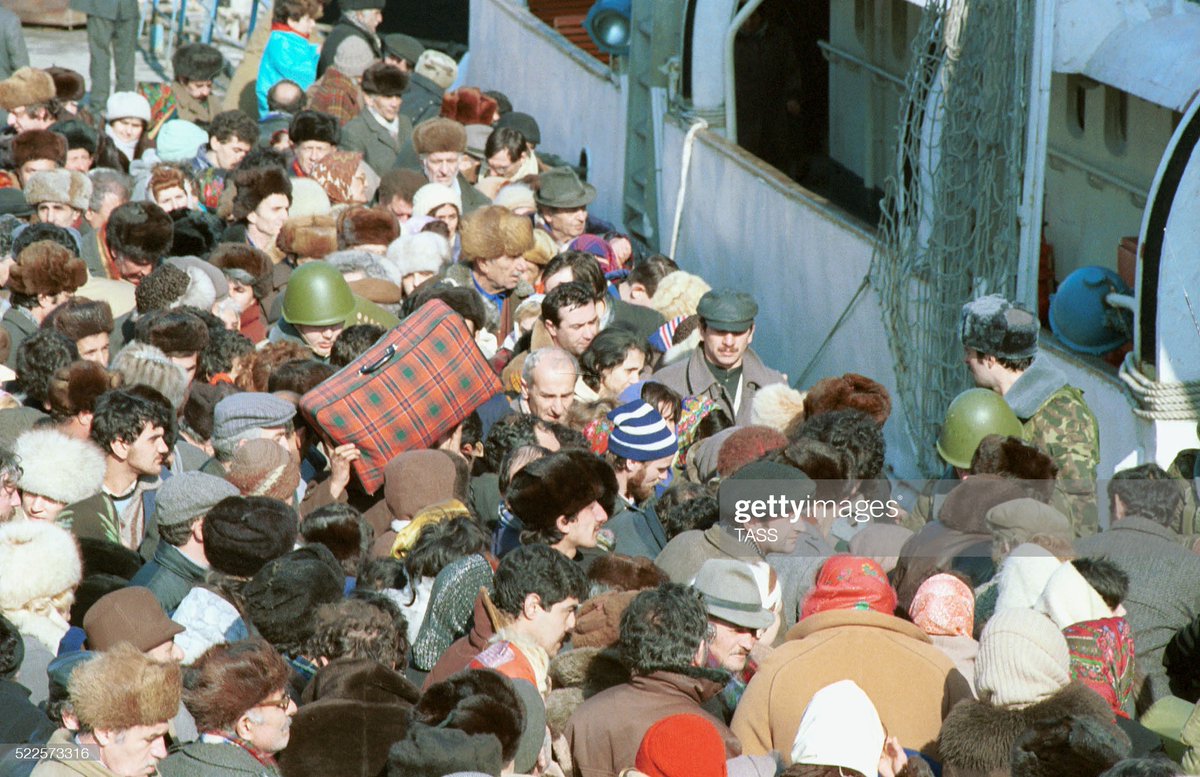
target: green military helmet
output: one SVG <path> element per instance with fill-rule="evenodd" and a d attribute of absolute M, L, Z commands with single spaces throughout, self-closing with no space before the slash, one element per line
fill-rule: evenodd
<path fill-rule="evenodd" d="M 1023 437 L 1022 424 L 1009 406 L 999 394 L 987 389 L 973 388 L 960 393 L 948 407 L 936 446 L 940 455 L 947 463 L 964 470 L 969 469 L 975 452 L 980 442 L 986 437 L 993 434 L 1008 436 Z"/>
<path fill-rule="evenodd" d="M 337 268 L 323 261 L 314 261 L 302 265 L 292 272 L 289 278 L 282 305 L 282 316 L 285 321 L 295 326 L 329 326 L 342 323 L 354 313 L 356 305 L 355 298 L 347 282 Z"/>

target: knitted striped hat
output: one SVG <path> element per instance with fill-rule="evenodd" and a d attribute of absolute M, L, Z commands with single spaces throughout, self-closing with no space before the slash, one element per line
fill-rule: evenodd
<path fill-rule="evenodd" d="M 608 442 L 608 452 L 630 461 L 645 462 L 658 460 L 675 454 L 678 448 L 676 435 L 668 426 L 658 411 L 642 400 L 638 399 L 614 409 L 605 416 L 613 423 Z"/>

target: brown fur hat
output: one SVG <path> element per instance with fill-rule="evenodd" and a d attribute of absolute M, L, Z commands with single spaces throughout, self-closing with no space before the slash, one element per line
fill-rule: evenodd
<path fill-rule="evenodd" d="M 574 648 L 603 648 L 615 646 L 619 639 L 619 627 L 622 614 L 640 591 L 635 589 L 610 591 L 590 598 L 579 607 L 575 628 L 572 633 L 572 644 Z M 664 574 L 664 582 L 669 582 Z"/>
<path fill-rule="evenodd" d="M 444 152 L 466 153 L 467 139 L 465 128 L 461 123 L 448 118 L 438 117 L 423 122 L 417 125 L 412 134 L 412 142 L 414 150 L 419 154 L 428 154 Z"/>
<path fill-rule="evenodd" d="M 867 377 L 853 373 L 847 373 L 839 377 L 831 377 L 820 380 L 810 389 L 804 401 L 804 414 L 807 419 L 821 413 L 842 410 L 857 410 L 872 416 L 878 424 L 882 425 L 890 415 L 891 407 L 890 395 L 883 385 Z"/>
<path fill-rule="evenodd" d="M 328 215 L 311 215 L 287 219 L 277 238 L 276 245 L 282 251 L 302 259 L 319 259 L 338 250 L 338 230 L 335 218 Z"/>
<path fill-rule="evenodd" d="M 361 87 L 364 93 L 372 95 L 391 96 L 400 96 L 405 92 L 408 86 L 409 78 L 407 74 L 396 67 L 379 62 L 368 67 L 362 76 Z"/>
<path fill-rule="evenodd" d="M 120 205 L 112 212 L 107 223 L 107 244 L 110 250 L 119 252 L 138 264 L 155 264 L 171 249 L 175 227 L 171 218 L 158 204 L 142 201 L 135 201 Z"/>
<path fill-rule="evenodd" d="M 85 93 L 85 80 L 81 74 L 73 70 L 56 66 L 52 66 L 45 69 L 52 79 L 55 86 L 56 96 L 59 100 L 68 101 L 74 101 L 82 99 Z"/>
<path fill-rule="evenodd" d="M 475 87 L 463 87 L 455 91 L 444 93 L 440 115 L 445 118 L 452 119 L 464 125 L 491 125 L 495 121 L 499 107 L 496 100 Z"/>
<path fill-rule="evenodd" d="M 56 97 L 56 89 L 54 80 L 48 72 L 26 66 L 19 69 L 8 78 L 0 82 L 0 108 L 11 111 L 19 107 L 45 103 Z"/>
<path fill-rule="evenodd" d="M 60 166 L 65 166 L 68 147 L 67 139 L 61 134 L 47 130 L 28 130 L 15 136 L 12 142 L 13 165 L 16 170 L 29 161 L 41 159 L 46 159 L 54 161 Z"/>
<path fill-rule="evenodd" d="M 1052 458 L 1035 445 L 1013 436 L 990 435 L 981 440 L 972 459 L 970 471 L 972 475 L 995 475 L 1020 481 L 1029 489 L 1034 497 L 1046 502 L 1052 497 L 1059 468 Z"/>
<path fill-rule="evenodd" d="M 52 377 L 49 385 L 48 396 L 52 416 L 62 418 L 93 410 L 96 398 L 107 391 L 120 386 L 122 380 L 120 375 L 109 371 L 95 362 L 79 360 L 57 370 Z"/>
<path fill-rule="evenodd" d="M 666 574 L 648 558 L 626 556 L 618 554 L 605 554 L 596 558 L 587 571 L 587 576 L 592 583 L 604 586 L 614 591 L 638 591 L 650 588 L 655 588 L 662 584 L 670 581 Z"/>
<path fill-rule="evenodd" d="M 227 278 L 252 287 L 256 298 L 261 300 L 269 293 L 273 272 L 273 267 L 270 257 L 264 252 L 247 244 L 231 243 L 221 243 L 209 258 L 211 263 L 222 270 Z"/>
<path fill-rule="evenodd" d="M 76 257 L 67 249 L 53 241 L 45 240 L 36 242 L 23 249 L 17 259 L 17 264 L 12 268 L 8 285 L 14 292 L 31 296 L 41 294 L 56 295 L 65 291 L 73 292 L 87 282 L 88 275 L 86 263 Z"/>
<path fill-rule="evenodd" d="M 491 259 L 502 256 L 519 256 L 534 246 L 532 224 L 528 218 L 516 215 L 503 206 L 489 206 L 479 209 L 468 215 L 460 223 L 462 261 L 470 262 L 479 259 Z"/>
<path fill-rule="evenodd" d="M 149 343 L 160 349 L 169 357 L 173 355 L 196 353 L 202 351 L 208 346 L 210 338 L 207 326 L 200 317 L 188 311 L 175 309 L 158 311 L 142 318 L 135 328 L 135 337 L 140 341 Z"/>
<path fill-rule="evenodd" d="M 155 726 L 169 721 L 178 713 L 182 693 L 181 668 L 177 663 L 153 661 L 129 643 L 121 643 L 79 666 L 71 674 L 68 687 L 74 714 L 86 728 L 120 731 L 139 726 Z"/>
<path fill-rule="evenodd" d="M 234 221 L 242 221 L 257 208 L 264 199 L 275 194 L 284 194 L 291 202 L 292 192 L 291 183 L 285 171 L 277 167 L 261 167 L 237 172 L 233 178 L 233 183 L 236 188 L 232 206 L 232 216 Z"/>
<path fill-rule="evenodd" d="M 400 231 L 399 223 L 393 214 L 381 208 L 353 207 L 342 212 L 337 219 L 338 242 L 340 250 L 365 245 L 381 245 L 386 246 L 399 237 Z"/>

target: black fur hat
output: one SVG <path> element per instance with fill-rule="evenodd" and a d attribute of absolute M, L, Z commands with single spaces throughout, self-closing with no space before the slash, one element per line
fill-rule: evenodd
<path fill-rule="evenodd" d="M 155 264 L 172 248 L 174 228 L 172 219 L 162 208 L 152 202 L 136 201 L 122 204 L 112 212 L 107 223 L 107 243 L 110 250 L 119 252 L 138 264 Z"/>
<path fill-rule="evenodd" d="M 94 129 L 77 119 L 69 119 L 52 125 L 51 130 L 66 138 L 68 151 L 81 148 L 87 150 L 90 154 L 95 155 L 98 145 L 98 134 Z"/>
<path fill-rule="evenodd" d="M 192 81 L 210 81 L 219 75 L 225 64 L 224 58 L 218 49 L 210 45 L 198 42 L 184 45 L 177 49 L 172 58 L 172 66 L 175 79 L 179 81 L 187 80 Z"/>
<path fill-rule="evenodd" d="M 233 183 L 236 188 L 232 206 L 232 214 L 234 222 L 245 220 L 248 215 L 253 212 L 264 199 L 275 194 L 282 194 L 287 196 L 290 202 L 292 194 L 292 186 L 286 172 L 281 168 L 270 166 L 238 171 L 233 178 Z"/>
<path fill-rule="evenodd" d="M 409 76 L 398 68 L 382 63 L 377 63 L 368 67 L 363 74 L 361 84 L 363 92 L 370 95 L 389 96 L 401 96 L 408 88 Z"/>
<path fill-rule="evenodd" d="M 1012 750 L 1011 773 L 1014 777 L 1057 777 L 1062 774 L 1077 777 L 1096 777 L 1130 754 L 1130 742 L 1126 735 L 1113 723 L 1086 715 L 1063 715 L 1057 718 L 1043 721 L 1027 729 L 1017 740 Z"/>
<path fill-rule="evenodd" d="M 155 312 L 140 319 L 135 327 L 135 339 L 148 343 L 160 349 L 169 356 L 176 354 L 191 353 L 198 353 L 207 347 L 210 339 L 207 326 L 200 317 L 185 310 L 164 310 Z"/>
<path fill-rule="evenodd" d="M 336 146 L 340 141 L 340 128 L 336 118 L 326 113 L 312 110 L 303 110 L 295 115 L 289 128 L 289 137 L 294 146 L 306 141 L 323 141 Z"/>
<path fill-rule="evenodd" d="M 554 532 L 556 519 L 561 516 L 572 516 L 596 500 L 611 514 L 613 497 L 618 491 L 616 478 L 610 466 L 591 452 L 576 450 L 565 450 L 550 455 L 529 464 L 514 476 L 508 488 L 507 499 L 510 509 L 532 531 Z"/>
<path fill-rule="evenodd" d="M 197 210 L 193 211 L 181 208 L 171 212 L 170 216 L 174 222 L 174 235 L 170 252 L 170 256 L 195 256 L 206 259 L 219 242 L 225 225 L 217 216 Z"/>

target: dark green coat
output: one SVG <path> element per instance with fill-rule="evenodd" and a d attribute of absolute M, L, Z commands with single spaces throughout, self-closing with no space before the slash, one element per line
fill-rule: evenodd
<path fill-rule="evenodd" d="M 391 170 L 401 149 L 410 139 L 413 129 L 412 123 L 406 116 L 398 115 L 399 129 L 395 139 L 369 110 L 365 109 L 343 127 L 340 146 L 344 150 L 363 152 L 366 163 L 381 177 Z"/>

